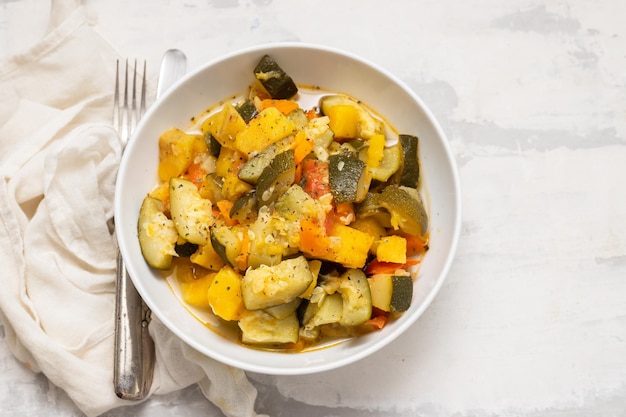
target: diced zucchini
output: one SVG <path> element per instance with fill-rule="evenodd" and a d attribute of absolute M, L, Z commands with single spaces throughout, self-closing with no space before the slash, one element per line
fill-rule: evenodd
<path fill-rule="evenodd" d="M 146 197 L 143 201 L 140 210 L 138 224 L 138 236 L 142 254 L 149 265 L 158 269 L 168 269 L 171 265 L 172 257 L 176 256 L 175 247 L 178 237 L 178 233 L 174 224 L 171 220 L 167 218 L 163 212 L 165 206 L 161 201 L 151 197 Z"/>
<path fill-rule="evenodd" d="M 369 284 L 364 272 L 359 269 L 348 269 L 340 278 L 340 285 L 338 291 L 341 294 L 343 302 L 343 307 L 341 319 L 339 323 L 346 326 L 352 326 L 362 324 L 371 318 L 372 308 L 372 299 Z"/>
<path fill-rule="evenodd" d="M 325 296 L 319 303 L 309 303 L 304 314 L 303 322 L 305 329 L 311 329 L 326 324 L 338 323 L 342 320 L 343 306 L 343 299 L 342 295 L 338 293 Z"/>
<path fill-rule="evenodd" d="M 249 159 L 242 167 L 238 174 L 239 179 L 251 184 L 256 184 L 264 169 L 269 166 L 274 158 L 279 154 L 287 150 L 294 141 L 294 136 L 291 135 L 268 146 L 260 152 Z"/>
<path fill-rule="evenodd" d="M 403 160 L 402 171 L 400 176 L 399 185 L 413 188 L 417 188 L 420 174 L 419 170 L 418 151 L 418 136 L 402 134 L 399 137 L 399 141 L 402 147 Z"/>
<path fill-rule="evenodd" d="M 315 200 L 303 190 L 301 186 L 294 184 L 283 194 L 277 199 L 275 207 L 276 211 L 283 217 L 288 220 L 298 220 L 304 217 L 316 217 L 318 214 L 318 206 Z"/>
<path fill-rule="evenodd" d="M 248 192 L 239 197 L 233 204 L 229 214 L 230 218 L 238 221 L 241 223 L 252 220 L 256 214 L 256 192 Z"/>
<path fill-rule="evenodd" d="M 296 312 L 302 300 L 301 298 L 295 298 L 290 302 L 278 305 L 264 309 L 265 312 L 275 318 L 280 320 L 285 318 L 290 315 Z"/>
<path fill-rule="evenodd" d="M 389 180 L 389 178 L 399 170 L 402 164 L 402 147 L 400 143 L 398 143 L 392 146 L 384 148 L 383 152 L 383 156 L 378 166 L 370 168 L 372 178 L 378 181 L 385 182 Z"/>
<path fill-rule="evenodd" d="M 284 233 L 285 225 L 268 207 L 261 207 L 258 212 L 258 215 L 253 224 L 249 226 L 248 236 L 250 240 L 248 255 L 248 267 L 257 268 L 262 265 L 274 266 L 280 263 L 285 255 L 289 254 L 287 238 Z"/>
<path fill-rule="evenodd" d="M 171 178 L 169 182 L 170 196 L 170 213 L 178 234 L 187 241 L 201 245 L 205 244 L 209 241 L 210 227 L 215 220 L 212 210 L 212 204 L 210 200 L 202 198 L 195 184 L 185 179 L 179 178 Z"/>
<path fill-rule="evenodd" d="M 300 256 L 296 258 L 284 260 L 277 265 L 273 266 L 262 265 L 258 268 L 254 269 L 248 269 L 244 275 L 242 289 L 243 298 L 246 309 L 251 310 L 263 309 L 281 304 L 290 302 L 307 290 L 314 277 L 304 256 Z"/>
<path fill-rule="evenodd" d="M 304 129 L 308 125 L 309 121 L 303 109 L 299 108 L 294 110 L 287 114 L 288 119 L 292 121 L 297 129 L 300 131 Z"/>
<path fill-rule="evenodd" d="M 415 188 L 400 186 L 390 185 L 383 190 L 378 197 L 378 203 L 389 211 L 391 215 L 390 223 L 395 229 L 399 229 L 411 235 L 422 236 L 427 232 L 428 226 L 428 219 L 426 211 L 418 192 Z"/>
<path fill-rule="evenodd" d="M 371 178 L 364 162 L 353 156 L 345 154 L 336 154 L 329 157 L 329 183 L 334 200 L 338 204 L 349 202 L 357 202 L 362 201 L 365 197 L 369 188 Z"/>
<path fill-rule="evenodd" d="M 207 131 L 205 134 L 205 141 L 210 155 L 216 158 L 219 157 L 222 145 L 215 138 L 211 133 Z"/>
<path fill-rule="evenodd" d="M 314 278 L 308 288 L 298 297 L 309 300 L 317 284 L 318 279 L 322 264 L 321 260 L 313 259 L 308 261 L 310 270 Z"/>
<path fill-rule="evenodd" d="M 404 312 L 410 307 L 412 299 L 413 289 L 413 281 L 411 277 L 407 275 L 375 274 L 368 279 L 370 287 L 373 307 L 389 312 Z"/>
<path fill-rule="evenodd" d="M 236 109 L 246 123 L 247 123 L 259 113 L 253 101 L 249 99 L 246 99 L 240 103 L 236 108 Z"/>
<path fill-rule="evenodd" d="M 273 317 L 261 309 L 256 311 L 247 311 L 243 312 L 238 322 L 238 325 L 242 333 L 242 342 L 246 344 L 263 345 L 293 343 L 297 342 L 299 334 L 299 323 L 295 313 L 293 313 L 282 319 L 278 319 Z"/>
<path fill-rule="evenodd" d="M 298 88 L 292 79 L 278 64 L 273 58 L 265 54 L 255 68 L 254 73 L 255 77 L 259 80 L 272 99 L 287 99 L 292 97 L 298 92 Z"/>
<path fill-rule="evenodd" d="M 182 240 L 182 242 L 178 242 L 175 246 L 175 250 L 178 256 L 187 258 L 191 256 L 198 249 L 198 245 L 194 243 L 188 242 L 181 239 L 178 240 Z"/>
<path fill-rule="evenodd" d="M 199 189 L 199 193 L 202 198 L 208 199 L 212 201 L 219 201 L 224 199 L 222 192 L 223 182 L 223 178 L 218 176 L 214 173 L 210 173 L 203 178 Z"/>
<path fill-rule="evenodd" d="M 222 225 L 212 227 L 210 231 L 210 242 L 214 250 L 222 259 L 226 263 L 232 267 L 237 266 L 237 258 L 240 254 L 243 237 L 243 233 L 248 232 L 236 226 L 228 226 Z"/>
<path fill-rule="evenodd" d="M 355 206 L 355 210 L 357 219 L 374 218 L 383 227 L 387 228 L 391 227 L 390 218 L 390 214 L 379 202 L 379 193 L 368 192 L 364 200 Z"/>
<path fill-rule="evenodd" d="M 257 197 L 257 204 L 260 206 L 268 205 L 275 201 L 277 197 L 283 193 L 293 184 L 295 177 L 295 165 L 294 150 L 290 149 L 273 157 L 271 162 L 262 172 L 258 179 L 256 191 Z"/>

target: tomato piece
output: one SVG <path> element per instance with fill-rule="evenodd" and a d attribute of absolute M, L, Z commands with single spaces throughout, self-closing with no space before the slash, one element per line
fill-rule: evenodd
<path fill-rule="evenodd" d="M 302 179 L 304 182 L 304 190 L 312 197 L 316 199 L 331 192 L 329 182 L 329 168 L 326 162 L 314 159 L 306 159 L 302 161 Z"/>

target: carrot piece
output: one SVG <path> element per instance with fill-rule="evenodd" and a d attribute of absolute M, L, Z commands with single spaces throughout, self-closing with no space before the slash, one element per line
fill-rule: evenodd
<path fill-rule="evenodd" d="M 411 256 L 424 254 L 426 252 L 426 248 L 428 244 L 428 240 L 424 237 L 413 235 L 406 233 L 396 233 L 405 238 L 407 242 L 407 256 Z"/>
<path fill-rule="evenodd" d="M 195 163 L 191 163 L 188 168 L 184 177 L 192 182 L 199 188 L 201 185 L 204 178 L 207 174 L 205 170 L 201 166 L 200 164 Z"/>
<path fill-rule="evenodd" d="M 382 274 L 393 274 L 400 270 L 406 270 L 412 266 L 419 264 L 420 262 L 419 260 L 411 259 L 407 259 L 407 262 L 403 264 L 401 263 L 383 262 L 376 260 L 372 260 L 366 267 L 365 272 L 367 275 Z"/>
<path fill-rule="evenodd" d="M 216 204 L 218 208 L 220 213 L 223 217 L 227 226 L 233 226 L 237 224 L 237 220 L 230 218 L 230 212 L 232 209 L 234 203 L 232 201 L 224 199 L 217 202 Z"/>
<path fill-rule="evenodd" d="M 326 235 L 325 231 L 315 219 L 305 218 L 300 221 L 299 244 L 299 249 L 303 252 L 307 253 L 313 256 L 324 256 L 328 254 L 330 246 L 330 238 Z"/>
<path fill-rule="evenodd" d="M 381 329 L 387 324 L 388 320 L 387 316 L 381 315 L 372 318 L 363 324 L 368 325 L 373 327 L 376 329 Z"/>
<path fill-rule="evenodd" d="M 302 161 L 302 177 L 305 183 L 304 186 L 304 190 L 312 197 L 317 199 L 326 194 L 331 192 L 329 182 L 329 170 L 328 163 L 317 159 L 306 159 Z"/>
<path fill-rule="evenodd" d="M 265 99 L 261 101 L 261 106 L 262 110 L 263 110 L 269 107 L 274 107 L 278 110 L 285 115 L 287 115 L 293 111 L 299 108 L 298 103 L 292 100 L 280 99 Z"/>
<path fill-rule="evenodd" d="M 316 111 L 315 109 L 310 109 L 305 113 L 307 117 L 307 118 L 309 121 L 318 117 L 319 117 L 319 115 Z"/>
<path fill-rule="evenodd" d="M 305 139 L 297 144 L 295 148 L 295 153 L 294 155 L 295 163 L 298 164 L 312 151 L 314 146 L 314 141 L 310 140 L 305 137 Z"/>

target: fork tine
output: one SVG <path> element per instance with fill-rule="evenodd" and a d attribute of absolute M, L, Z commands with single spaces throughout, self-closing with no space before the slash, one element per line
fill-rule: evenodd
<path fill-rule="evenodd" d="M 144 60 L 143 65 L 143 72 L 142 79 L 140 108 L 139 113 L 139 118 L 140 120 L 143 116 L 145 112 L 146 108 L 146 86 L 147 82 L 146 77 L 146 60 Z"/>
<path fill-rule="evenodd" d="M 137 124 L 137 98 L 136 94 L 137 86 L 137 59 L 134 60 L 132 79 L 132 92 L 131 105 L 129 110 L 130 114 L 129 139 L 132 134 Z"/>
<path fill-rule="evenodd" d="M 128 139 L 130 136 L 129 109 L 128 94 L 128 78 L 129 66 L 127 58 L 125 61 L 124 87 L 123 94 L 123 101 L 121 115 L 121 122 L 120 133 L 122 142 L 122 146 L 126 146 Z"/>
<path fill-rule="evenodd" d="M 113 119 L 112 122 L 115 129 L 119 132 L 120 130 L 120 112 L 119 101 L 120 97 L 119 90 L 119 58 L 116 62 L 115 86 L 114 95 Z"/>

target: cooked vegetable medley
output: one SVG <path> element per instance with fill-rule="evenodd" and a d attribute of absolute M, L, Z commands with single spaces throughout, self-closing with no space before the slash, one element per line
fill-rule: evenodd
<path fill-rule="evenodd" d="M 301 93 L 291 77 L 270 56 L 264 56 L 253 71 L 255 78 L 246 95 L 208 113 L 187 130 L 172 128 L 160 136 L 158 176 L 162 182 L 145 198 L 139 214 L 138 235 L 143 255 L 150 265 L 176 277 L 183 301 L 194 308 L 206 309 L 225 322 L 236 323 L 243 344 L 299 351 L 329 338 L 352 336 L 377 330 L 410 307 L 413 288 L 412 266 L 418 264 L 428 247 L 428 217 L 420 195 L 418 137 L 406 133 L 393 138 L 384 121 L 368 110 L 363 104 L 344 94 L 323 94 L 314 108 L 301 108 L 298 99 Z"/>

